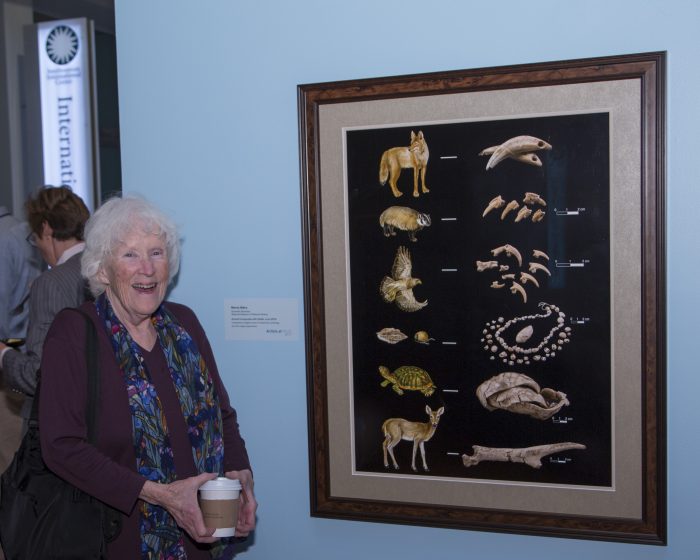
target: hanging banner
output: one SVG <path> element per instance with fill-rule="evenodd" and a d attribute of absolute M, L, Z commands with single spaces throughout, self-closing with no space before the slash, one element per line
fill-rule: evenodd
<path fill-rule="evenodd" d="M 90 210 L 94 208 L 97 171 L 94 158 L 92 60 L 92 30 L 87 20 L 82 18 L 47 22 L 37 24 L 39 62 L 44 175 L 44 184 L 57 186 L 66 185 L 82 198 Z"/>

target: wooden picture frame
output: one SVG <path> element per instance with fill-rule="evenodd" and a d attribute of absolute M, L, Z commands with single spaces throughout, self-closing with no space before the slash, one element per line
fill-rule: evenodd
<path fill-rule="evenodd" d="M 311 503 L 311 516 L 649 544 L 666 544 L 665 303 L 665 52 L 575 60 L 298 86 L 300 136 Z M 384 439 L 397 458 L 397 468 L 382 456 Z"/>

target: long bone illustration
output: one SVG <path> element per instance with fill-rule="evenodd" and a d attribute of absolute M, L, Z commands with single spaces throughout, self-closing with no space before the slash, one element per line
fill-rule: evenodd
<path fill-rule="evenodd" d="M 474 466 L 483 461 L 489 461 L 523 463 L 533 468 L 538 469 L 542 466 L 542 458 L 549 455 L 575 449 L 586 449 L 586 445 L 570 442 L 564 442 L 523 448 L 493 448 L 474 445 L 472 455 L 463 454 L 462 459 L 465 467 L 469 467 Z"/>

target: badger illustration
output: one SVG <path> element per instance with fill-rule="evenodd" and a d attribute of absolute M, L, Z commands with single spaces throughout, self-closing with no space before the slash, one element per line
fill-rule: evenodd
<path fill-rule="evenodd" d="M 429 214 L 421 213 L 408 207 L 398 206 L 392 206 L 383 211 L 379 218 L 379 224 L 383 229 L 384 235 L 388 237 L 396 235 L 395 228 L 406 231 L 410 240 L 414 242 L 417 241 L 415 235 L 420 230 L 431 225 L 431 220 Z"/>

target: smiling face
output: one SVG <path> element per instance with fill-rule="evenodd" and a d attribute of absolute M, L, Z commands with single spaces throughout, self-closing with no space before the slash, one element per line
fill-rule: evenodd
<path fill-rule="evenodd" d="M 137 227 L 132 229 L 113 250 L 110 258 L 98 274 L 99 278 L 106 286 L 106 293 L 116 315 L 129 330 L 143 326 L 149 319 L 164 299 L 169 280 L 168 256 L 165 243 L 161 235 L 146 232 L 141 228 Z"/>

